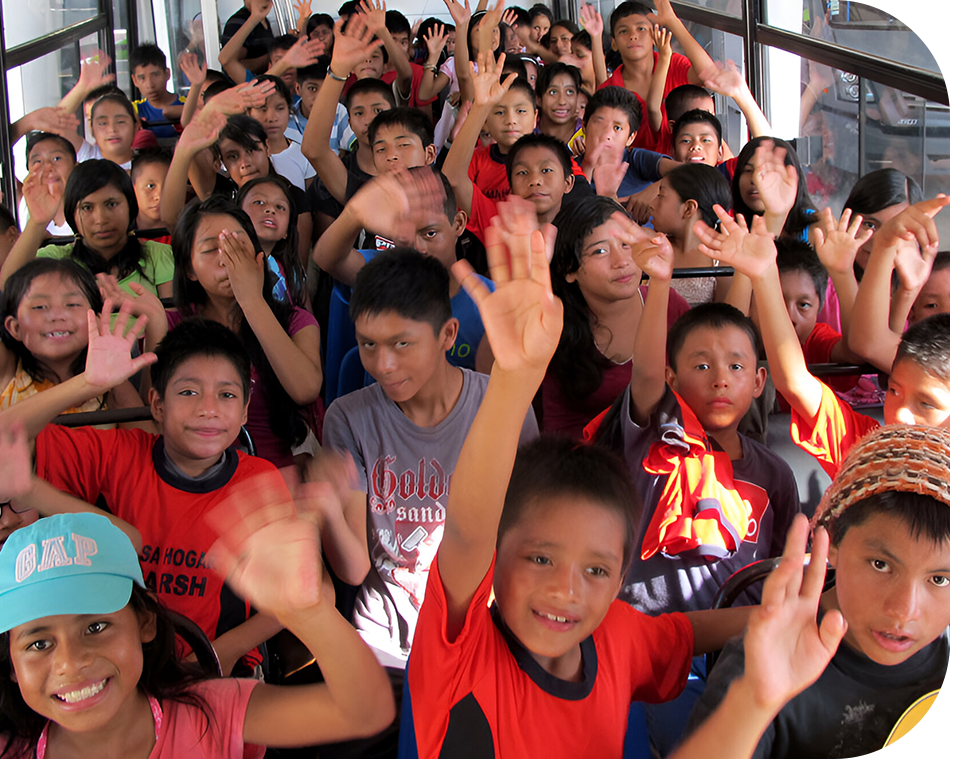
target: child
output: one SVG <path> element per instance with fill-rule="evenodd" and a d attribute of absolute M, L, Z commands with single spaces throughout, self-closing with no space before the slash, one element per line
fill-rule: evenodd
<path fill-rule="evenodd" d="M 132 103 L 119 91 L 109 93 L 98 99 L 91 107 L 90 125 L 95 144 L 83 141 L 77 151 L 77 160 L 81 162 L 91 159 L 105 159 L 113 162 L 126 170 L 130 170 L 133 153 L 132 148 L 137 128 L 137 120 Z"/>
<path fill-rule="evenodd" d="M 907 321 L 910 326 L 932 315 L 950 312 L 950 251 L 939 251 L 936 256 L 931 266 L 929 277 L 921 289 L 911 309 Z"/>
<path fill-rule="evenodd" d="M 515 456 L 521 414 L 528 410 L 559 339 L 562 307 L 551 292 L 544 241 L 529 209 L 520 208 L 492 226 L 489 258 L 498 290 L 490 295 L 463 269 L 464 285 L 477 301 L 491 337 L 496 362 L 482 403 L 465 441 L 451 484 L 450 517 L 431 569 L 410 662 L 409 683 L 419 756 L 576 757 L 619 757 L 622 752 L 628 705 L 632 699 L 663 700 L 680 693 L 692 657 L 743 626 L 743 609 L 649 617 L 616 600 L 633 544 L 638 502 L 618 461 L 602 450 L 543 440 Z M 804 535 L 789 547 L 792 556 L 803 551 Z M 487 604 L 492 587 L 496 602 L 490 610 Z"/>
<path fill-rule="evenodd" d="M 164 53 L 155 44 L 147 43 L 136 47 L 130 52 L 129 60 L 132 82 L 141 94 L 141 98 L 133 103 L 141 121 L 150 123 L 149 129 L 159 138 L 174 138 L 179 133 L 172 123 L 178 123 L 181 117 L 184 101 L 182 97 L 168 92 L 167 84 L 171 76 Z"/>
<path fill-rule="evenodd" d="M 31 133 L 27 141 L 27 165 L 29 173 L 37 173 L 44 181 L 57 178 L 62 188 L 66 185 L 68 179 L 77 162 L 76 152 L 70 141 L 60 135 L 44 132 Z M 54 236 L 72 235 L 71 227 L 67 225 L 63 210 L 63 203 L 47 227 L 47 234 Z M 21 229 L 25 229 L 29 218 L 29 210 L 22 198 L 18 211 Z"/>
<path fill-rule="evenodd" d="M 305 190 L 310 180 L 314 178 L 315 170 L 303 153 L 301 143 L 290 139 L 285 134 L 291 115 L 291 99 L 290 94 L 283 80 L 275 76 L 261 76 L 257 81 L 269 80 L 274 84 L 274 88 L 263 105 L 249 109 L 250 116 L 258 120 L 267 137 L 267 147 L 276 173 L 286 178 L 295 187 Z"/>
<path fill-rule="evenodd" d="M 139 209 L 139 213 L 136 223 L 138 230 L 159 229 L 168 229 L 161 217 L 162 193 L 171 160 L 171 151 L 159 149 L 141 152 L 133 158 L 131 176 Z M 171 244 L 171 236 L 161 236 L 151 240 L 166 244 Z"/>
<path fill-rule="evenodd" d="M 327 66 L 319 62 L 297 70 L 294 109 L 291 114 L 285 136 L 302 144 L 304 132 L 312 110 L 327 74 Z M 333 123 L 328 145 L 336 154 L 350 150 L 356 134 L 350 128 L 348 111 L 342 103 L 336 105 L 336 117 Z"/>
<path fill-rule="evenodd" d="M 234 48 L 239 52 L 240 65 L 254 73 L 264 72 L 268 65 L 268 48 L 275 35 L 266 17 L 273 8 L 273 0 L 243 0 L 243 6 L 228 19 L 221 35 L 220 41 L 221 49 Z M 238 46 L 231 46 L 231 40 L 236 44 L 239 40 Z"/>
<path fill-rule="evenodd" d="M 736 222 L 722 209 L 715 208 L 727 233 L 721 234 L 701 224 L 694 226 L 705 254 L 732 266 L 751 280 L 770 370 L 775 386 L 792 407 L 792 440 L 818 460 L 827 474 L 834 476 L 846 455 L 858 440 L 877 426 L 876 420 L 856 413 L 807 370 L 800 344 L 785 307 L 776 266 L 773 238 L 758 217 L 749 233 L 740 215 Z M 884 404 L 885 422 L 949 426 L 950 411 L 949 314 L 939 314 L 911 327 L 901 340 L 891 367 L 889 387 Z"/>
<path fill-rule="evenodd" d="M 841 646 L 819 679 L 785 706 L 760 738 L 754 757 L 815 758 L 848 758 L 879 750 L 909 703 L 943 685 L 949 655 L 950 587 L 950 432 L 940 429 L 894 425 L 874 431 L 851 451 L 817 509 L 814 521 L 829 530 L 829 563 L 835 570 L 835 586 L 821 594 L 821 609 L 837 608 L 849 626 Z M 743 671 L 744 653 L 737 638 L 724 648 L 690 722 L 690 732 L 724 696 L 729 684 Z"/>
<path fill-rule="evenodd" d="M 154 242 L 143 244 L 132 234 L 139 213 L 137 200 L 130 176 L 109 160 L 90 160 L 75 166 L 63 191 L 58 180 L 48 181 L 46 187 L 36 177 L 28 176 L 23 188 L 25 199 L 31 212 L 31 220 L 0 271 L 0 283 L 5 284 L 10 275 L 36 257 L 70 259 L 88 268 L 93 274 L 108 273 L 116 277 L 123 290 L 135 297 L 132 282 L 139 284 L 152 295 L 164 297 L 172 296 L 173 259 L 170 247 Z M 61 208 L 62 191 L 64 212 L 67 222 L 78 239 L 73 244 L 40 246 L 46 234 L 45 227 Z"/>
<path fill-rule="evenodd" d="M 54 515 L 13 533 L 0 551 L 0 588 L 3 678 L 0 682 L 0 755 L 4 758 L 261 758 L 266 746 L 294 746 L 368 735 L 385 726 L 394 714 L 389 684 L 365 646 L 328 600 L 334 593 L 315 549 L 316 526 L 291 510 L 282 516 L 268 494 L 252 491 L 249 495 L 259 507 L 244 515 L 238 529 L 214 519 L 224 537 L 209 559 L 240 593 L 290 629 L 314 653 L 324 680 L 320 685 L 289 688 L 267 686 L 252 679 L 207 679 L 199 669 L 176 661 L 173 624 L 166 609 L 147 592 L 137 553 L 126 537 L 103 517 L 87 513 Z M 308 505 L 318 517 L 328 509 Z M 52 565 L 47 550 L 54 549 L 56 560 Z"/>
<path fill-rule="evenodd" d="M 329 405 L 323 432 L 330 445 L 352 452 L 360 484 L 344 507 L 348 522 L 365 542 L 367 528 L 372 567 L 356 601 L 354 624 L 385 666 L 403 669 L 412 645 L 417 616 L 424 597 L 429 566 L 442 534 L 448 503 L 450 477 L 488 381 L 484 375 L 452 366 L 445 357 L 456 339 L 457 325 L 449 303 L 449 274 L 438 261 L 407 249 L 394 249 L 378 255 L 357 274 L 350 309 L 363 365 L 378 383 L 345 396 Z M 516 423 L 521 439 L 535 438 L 538 429 L 531 408 L 523 408 Z"/>
<path fill-rule="evenodd" d="M 673 53 L 671 44 L 672 32 L 654 24 L 652 34 L 653 42 L 657 52 L 656 63 L 654 68 L 646 101 L 647 115 L 650 127 L 655 135 L 659 135 L 662 129 L 663 115 L 663 102 L 666 78 L 668 73 L 670 61 Z M 671 113 L 668 105 L 665 109 L 669 116 L 679 116 Z"/>
<path fill-rule="evenodd" d="M 536 89 L 540 105 L 538 125 L 538 132 L 558 138 L 567 144 L 581 125 L 577 118 L 577 108 L 578 96 L 581 85 L 581 74 L 578 68 L 561 63 L 555 63 L 545 68 Z"/>

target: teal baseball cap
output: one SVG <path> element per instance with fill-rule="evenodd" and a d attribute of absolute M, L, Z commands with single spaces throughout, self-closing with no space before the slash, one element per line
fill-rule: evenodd
<path fill-rule="evenodd" d="M 145 587 L 137 553 L 129 538 L 105 517 L 90 513 L 54 515 L 40 520 L 11 534 L 0 550 L 0 633 L 37 619 L 57 615 L 114 613 L 129 604 L 133 582 Z"/>

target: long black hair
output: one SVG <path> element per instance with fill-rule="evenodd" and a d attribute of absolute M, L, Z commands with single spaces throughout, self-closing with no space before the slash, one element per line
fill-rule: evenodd
<path fill-rule="evenodd" d="M 664 178 L 667 183 L 677 194 L 683 203 L 691 199 L 697 202 L 699 216 L 711 228 L 717 229 L 720 221 L 713 209 L 714 204 L 719 204 L 726 210 L 731 209 L 733 200 L 730 187 L 725 176 L 716 169 L 707 165 L 694 163 L 686 163 L 671 170 Z"/>
<path fill-rule="evenodd" d="M 151 641 L 142 644 L 143 666 L 138 688 L 144 693 L 159 700 L 170 700 L 200 708 L 209 722 L 212 711 L 203 699 L 191 688 L 208 677 L 197 665 L 179 661 L 176 657 L 175 640 L 175 628 L 166 608 L 159 603 L 140 586 L 134 583 L 129 605 L 139 617 L 154 615 L 156 622 L 156 635 Z M 41 733 L 48 720 L 28 706 L 13 675 L 8 632 L 0 634 L 0 741 L 7 740 L 5 747 L 0 751 L 0 757 L 8 755 L 19 756 L 34 749 Z"/>
<path fill-rule="evenodd" d="M 116 268 L 118 278 L 122 279 L 136 272 L 143 273 L 144 248 L 134 233 L 139 210 L 135 192 L 129 175 L 115 163 L 104 159 L 83 161 L 74 167 L 66 183 L 64 195 L 64 212 L 66 221 L 76 237 L 70 257 L 80 262 L 94 274 L 110 272 L 112 268 Z M 112 186 L 122 194 L 128 204 L 128 239 L 120 251 L 107 260 L 86 245 L 77 228 L 76 210 L 80 202 L 94 192 L 106 186 Z"/>
<path fill-rule="evenodd" d="M 8 317 L 16 317 L 20 304 L 28 293 L 32 284 L 37 278 L 50 274 L 56 274 L 66 281 L 76 284 L 94 311 L 100 311 L 102 304 L 101 296 L 94 276 L 85 268 L 70 260 L 59 260 L 51 258 L 36 258 L 10 276 L 0 296 L 0 340 L 7 349 L 17 357 L 24 370 L 36 381 L 50 380 L 57 381 L 58 377 L 45 368 L 22 342 L 13 337 L 6 328 L 5 323 Z M 84 371 L 87 354 L 86 346 L 71 364 L 71 375 L 78 375 Z"/>
<path fill-rule="evenodd" d="M 804 173 L 796 153 L 790 144 L 780 139 L 763 136 L 752 139 L 740 152 L 732 184 L 733 205 L 735 212 L 744 215 L 749 228 L 755 213 L 744 201 L 740 193 L 740 178 L 757 149 L 765 141 L 772 141 L 775 147 L 785 149 L 786 153 L 785 165 L 796 169 L 798 173 L 798 184 L 795 201 L 786 219 L 782 232 L 787 237 L 799 237 L 815 220 L 814 207 L 809 194 Z"/>
<path fill-rule="evenodd" d="M 564 324 L 558 347 L 551 361 L 551 369 L 563 393 L 571 402 L 580 403 L 597 390 L 601 383 L 603 374 L 612 364 L 596 347 L 592 331 L 599 326 L 577 283 L 567 281 L 566 276 L 580 269 L 582 248 L 586 239 L 594 230 L 608 221 L 613 213 L 626 214 L 626 210 L 610 197 L 585 197 L 563 206 L 553 222 L 558 229 L 551 265 L 552 291 L 562 300 L 564 308 Z"/>
<path fill-rule="evenodd" d="M 256 251 L 260 252 L 260 242 L 250 218 L 238 205 L 223 196 L 213 196 L 202 202 L 192 203 L 184 209 L 172 235 L 172 244 L 175 268 L 173 284 L 176 305 L 183 317 L 197 314 L 197 308 L 208 302 L 208 294 L 199 282 L 191 278 L 193 249 L 196 233 L 203 218 L 212 215 L 226 215 L 236 220 L 247 235 Z M 299 444 L 307 435 L 307 428 L 299 413 L 299 407 L 282 386 L 250 324 L 238 309 L 239 317 L 236 330 L 259 377 L 267 397 L 271 432 L 289 447 Z M 275 300 L 272 292 L 275 282 L 274 274 L 269 270 L 265 258 L 262 297 L 283 329 L 287 331 L 292 308 L 289 304 Z"/>
<path fill-rule="evenodd" d="M 923 192 L 921 186 L 911 177 L 894 168 L 885 168 L 868 173 L 859 179 L 852 188 L 843 207 L 849 209 L 858 214 L 873 214 L 892 206 L 904 203 L 911 205 L 923 200 Z"/>

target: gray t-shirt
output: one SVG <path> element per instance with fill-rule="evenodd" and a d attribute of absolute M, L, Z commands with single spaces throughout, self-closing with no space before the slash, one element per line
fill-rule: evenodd
<path fill-rule="evenodd" d="M 360 590 L 355 606 L 354 623 L 365 641 L 384 654 L 380 657 L 386 665 L 404 666 L 411 647 L 417 616 L 424 596 L 429 570 L 443 534 L 450 480 L 465 439 L 486 390 L 489 376 L 461 368 L 464 384 L 454 409 L 435 427 L 419 427 L 375 384 L 341 397 L 330 406 L 325 417 L 323 437 L 331 446 L 351 452 L 359 474 L 359 489 L 367 494 L 367 528 L 372 567 Z M 529 411 L 522 427 L 521 444 L 537 438 L 538 429 L 533 410 Z"/>

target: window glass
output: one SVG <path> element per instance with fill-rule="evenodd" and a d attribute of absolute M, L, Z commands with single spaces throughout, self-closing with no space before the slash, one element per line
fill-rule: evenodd
<path fill-rule="evenodd" d="M 5 43 L 7 50 L 77 23 L 93 18 L 98 15 L 98 2 L 94 0 L 44 0 L 44 2 L 18 2 L 8 1 L 2 3 L 2 14 Z"/>

